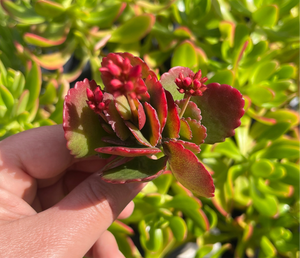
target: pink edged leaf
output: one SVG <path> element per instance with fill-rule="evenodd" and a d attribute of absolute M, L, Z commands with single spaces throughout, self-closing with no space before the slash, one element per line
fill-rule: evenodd
<path fill-rule="evenodd" d="M 165 92 L 160 82 L 157 81 L 156 77 L 150 76 L 149 75 L 145 81 L 146 86 L 151 97 L 150 99 L 150 103 L 154 108 L 157 112 L 160 124 L 160 132 L 162 132 L 164 127 L 166 123 L 168 111 L 167 101 Z"/>
<path fill-rule="evenodd" d="M 179 133 L 181 138 L 189 140 L 191 140 L 193 135 L 190 127 L 187 121 L 183 118 L 181 118 L 180 121 L 180 133 Z"/>
<path fill-rule="evenodd" d="M 108 93 L 104 93 L 103 96 L 103 102 L 109 102 L 108 107 L 107 109 L 103 110 L 103 112 L 108 122 L 111 126 L 111 127 L 119 138 L 122 140 L 126 140 L 130 135 L 130 131 L 129 130 L 125 124 L 116 107 L 115 101 L 112 95 Z"/>
<path fill-rule="evenodd" d="M 144 105 L 144 106 L 146 113 L 147 118 L 145 128 L 144 126 L 144 130 L 142 130 L 143 135 L 148 139 L 152 146 L 156 146 L 158 142 L 161 138 L 160 128 L 160 124 L 158 118 L 157 112 L 156 111 L 149 103 L 145 102 Z"/>
<path fill-rule="evenodd" d="M 163 74 L 160 79 L 160 81 L 162 85 L 164 88 L 165 89 L 171 93 L 175 100 L 179 100 L 183 99 L 184 95 L 178 92 L 177 88 L 178 88 L 176 84 L 175 83 L 175 79 L 178 78 L 178 77 L 181 72 L 185 78 L 191 74 L 195 75 L 194 74 L 192 70 L 186 67 L 177 66 L 172 68 L 168 71 L 169 72 Z"/>
<path fill-rule="evenodd" d="M 98 85 L 93 81 L 89 81 L 87 78 L 83 81 L 76 83 L 74 88 L 70 89 L 68 93 L 65 98 L 63 114 L 63 128 L 65 133 L 65 137 L 67 141 L 67 146 L 70 150 L 72 155 L 73 155 L 77 158 L 88 156 L 96 154 L 95 149 L 106 145 L 101 139 L 102 137 L 107 135 L 107 134 L 102 127 L 100 122 L 99 117 L 95 112 L 88 107 L 87 102 L 86 89 L 89 88 L 93 91 Z"/>
<path fill-rule="evenodd" d="M 194 154 L 193 152 L 189 150 L 184 148 L 180 143 L 174 141 L 170 141 L 163 144 L 164 150 L 169 159 L 168 160 L 171 170 L 176 179 L 184 186 L 191 190 L 195 195 L 200 196 L 209 197 L 213 197 L 215 188 L 214 185 L 213 180 L 210 174 L 203 165 Z"/>
<path fill-rule="evenodd" d="M 44 47 L 48 47 L 60 45 L 65 42 L 65 41 L 67 37 L 66 35 L 62 35 L 62 36 L 54 40 L 54 39 L 45 38 L 41 36 L 31 33 L 25 33 L 24 36 L 24 40 L 28 43 L 37 46 Z"/>
<path fill-rule="evenodd" d="M 198 145 L 202 144 L 205 140 L 207 136 L 206 132 L 206 128 L 199 122 L 195 120 L 190 118 L 185 118 L 186 122 L 188 123 L 192 133 L 192 137 L 191 141 L 196 144 Z"/>
<path fill-rule="evenodd" d="M 131 109 L 127 99 L 124 95 L 121 95 L 115 98 L 115 106 L 121 117 L 125 120 L 130 120 L 132 117 Z"/>
<path fill-rule="evenodd" d="M 240 92 L 236 89 L 230 86 L 225 84 L 212 83 L 207 85 L 207 90 L 203 94 L 203 96 L 192 97 L 191 100 L 197 104 L 200 109 L 202 113 L 202 124 L 206 127 L 207 131 L 207 137 L 204 142 L 211 144 L 224 141 L 226 137 L 230 137 L 234 135 L 234 129 L 241 125 L 240 119 L 244 113 L 244 100 Z"/>
<path fill-rule="evenodd" d="M 140 130 L 138 130 L 138 128 L 130 122 L 129 121 L 125 121 L 125 123 L 131 132 L 138 141 L 140 143 L 145 146 L 152 147 L 151 143 L 144 137 Z"/>
<path fill-rule="evenodd" d="M 167 157 L 165 156 L 157 160 L 150 159 L 142 156 L 143 157 L 137 157 L 126 163 L 120 166 L 116 167 L 112 169 L 106 170 L 103 171 L 102 180 L 107 182 L 119 184 L 131 182 L 140 182 L 149 181 L 154 179 L 164 172 L 166 165 L 167 161 Z"/>
<path fill-rule="evenodd" d="M 186 141 L 176 139 L 175 142 L 180 143 L 182 145 L 183 145 L 184 148 L 189 150 L 196 154 L 199 153 L 200 153 L 201 150 L 200 149 L 199 145 L 197 145 L 194 143 Z"/>
<path fill-rule="evenodd" d="M 188 118 L 194 119 L 200 122 L 202 118 L 201 113 L 201 111 L 194 102 L 190 101 L 189 102 L 183 115 L 183 117 Z M 185 99 L 183 99 L 179 101 L 175 101 L 175 102 L 181 110 L 183 107 L 185 103 Z"/>
<path fill-rule="evenodd" d="M 156 154 L 160 152 L 161 152 L 161 150 L 157 148 L 140 148 L 124 147 L 116 146 L 118 147 L 112 146 L 108 147 L 103 147 L 95 149 L 95 151 L 100 153 L 116 155 L 126 157 L 131 157 L 144 156 Z"/>
<path fill-rule="evenodd" d="M 163 136 L 167 138 L 179 138 L 180 124 L 180 119 L 179 117 L 177 108 L 172 96 L 170 92 L 166 91 L 165 90 L 166 98 L 167 98 L 168 112 L 167 119 L 163 133 Z"/>
<path fill-rule="evenodd" d="M 145 112 L 143 106 L 139 100 L 138 99 L 134 99 L 135 105 L 137 107 L 138 123 L 138 127 L 140 131 L 144 126 L 146 122 L 146 117 Z"/>

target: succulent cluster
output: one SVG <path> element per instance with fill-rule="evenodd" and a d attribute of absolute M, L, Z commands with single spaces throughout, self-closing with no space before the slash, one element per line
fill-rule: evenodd
<path fill-rule="evenodd" d="M 101 76 L 104 86 L 103 90 L 93 81 L 86 80 L 76 83 L 75 88 L 70 90 L 65 100 L 64 111 L 64 129 L 69 148 L 76 158 L 99 153 L 106 160 L 105 165 L 101 168 L 102 180 L 113 183 L 125 183 L 139 181 L 148 181 L 154 179 L 165 171 L 170 170 L 178 181 L 196 195 L 210 197 L 214 196 L 214 185 L 211 175 L 200 161 L 196 155 L 200 152 L 200 146 L 211 132 L 209 143 L 221 141 L 234 134 L 234 129 L 239 126 L 243 112 L 244 101 L 241 94 L 235 89 L 228 85 L 222 85 L 215 83 L 204 85 L 207 78 L 201 78 L 201 70 L 194 74 L 189 68 L 181 67 L 174 67 L 159 80 L 154 72 L 150 70 L 146 63 L 139 58 L 127 53 L 111 53 L 102 59 Z M 175 100 L 172 95 L 165 87 L 177 87 L 179 92 L 183 93 L 181 99 Z M 202 108 L 213 116 L 203 124 L 201 113 Z"/>

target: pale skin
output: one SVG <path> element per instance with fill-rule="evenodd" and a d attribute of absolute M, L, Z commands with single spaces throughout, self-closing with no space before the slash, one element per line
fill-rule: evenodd
<path fill-rule="evenodd" d="M 0 252 L 3 257 L 25 258 L 44 257 L 80 258 L 84 256 L 96 258 L 100 257 L 111 258 L 124 257 L 120 252 L 113 236 L 107 229 L 117 217 L 122 218 L 128 217 L 133 209 L 132 200 L 144 185 L 140 183 L 118 184 L 109 184 L 100 179 L 99 173 L 93 173 L 99 171 L 99 160 L 95 157 L 86 159 L 76 160 L 67 148 L 63 130 L 61 125 L 55 125 L 29 130 L 9 137 L 0 142 Z"/>

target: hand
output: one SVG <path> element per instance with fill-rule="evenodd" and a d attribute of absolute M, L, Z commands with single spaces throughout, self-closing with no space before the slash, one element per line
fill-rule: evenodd
<path fill-rule="evenodd" d="M 117 244 L 113 236 L 107 229 L 114 220 L 119 216 L 123 218 L 130 215 L 133 209 L 133 205 L 131 201 L 144 185 L 140 183 L 120 184 L 112 184 L 106 183 L 99 178 L 99 174 L 93 172 L 99 171 L 101 163 L 97 157 L 77 160 L 73 158 L 67 148 L 63 130 L 61 125 L 56 125 L 29 130 L 9 137 L 0 142 L 0 247 L 1 257 L 23 257 L 61 257 L 74 258 L 83 256 L 112 258 L 125 257 L 119 252 Z"/>

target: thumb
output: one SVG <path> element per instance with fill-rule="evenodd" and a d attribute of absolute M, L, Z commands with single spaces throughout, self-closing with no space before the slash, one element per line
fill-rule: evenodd
<path fill-rule="evenodd" d="M 19 221 L 23 223 L 23 228 L 27 229 L 26 237 L 30 243 L 25 244 L 21 249 L 24 255 L 24 248 L 28 250 L 32 244 L 39 245 L 34 249 L 37 253 L 30 257 L 83 257 L 86 253 L 106 230 L 117 217 L 119 214 L 144 186 L 142 183 L 116 184 L 105 183 L 96 172 L 80 184 L 61 201 L 54 206 L 44 211 L 33 216 L 27 217 Z M 30 233 L 28 235 L 28 229 L 30 229 Z"/>

